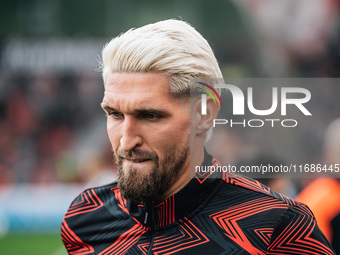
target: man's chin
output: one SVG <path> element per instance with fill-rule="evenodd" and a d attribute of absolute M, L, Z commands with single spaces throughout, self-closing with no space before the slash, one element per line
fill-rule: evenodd
<path fill-rule="evenodd" d="M 118 179 L 118 186 L 120 189 L 122 195 L 125 199 L 130 200 L 133 202 L 138 203 L 148 201 L 152 201 L 155 199 L 156 195 L 154 188 L 156 188 L 147 181 L 139 182 L 142 180 L 137 180 L 134 178 L 129 178 L 121 182 Z"/>

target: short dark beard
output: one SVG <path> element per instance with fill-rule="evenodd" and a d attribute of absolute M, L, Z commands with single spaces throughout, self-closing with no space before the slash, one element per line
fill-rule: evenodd
<path fill-rule="evenodd" d="M 118 187 L 119 187 L 123 197 L 136 203 L 151 201 L 155 201 L 165 193 L 173 184 L 176 181 L 179 174 L 183 168 L 189 154 L 189 144 L 176 153 L 175 149 L 168 151 L 163 161 L 159 162 L 158 156 L 154 153 L 144 152 L 137 149 L 127 152 L 117 152 L 116 158 L 118 166 Z M 132 157 L 147 158 L 153 161 L 152 169 L 148 169 L 147 173 L 143 175 L 137 171 L 139 171 L 138 169 L 132 168 L 125 172 L 123 170 L 123 157 Z"/>

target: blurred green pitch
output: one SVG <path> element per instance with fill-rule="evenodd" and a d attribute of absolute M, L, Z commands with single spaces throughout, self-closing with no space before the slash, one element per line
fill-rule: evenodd
<path fill-rule="evenodd" d="M 62 243 L 61 238 L 59 234 L 44 234 L 46 235 L 32 234 L 28 235 L 22 234 L 12 234 L 5 236 L 0 236 L 0 246 L 1 254 L 12 255 L 68 255 Z"/>

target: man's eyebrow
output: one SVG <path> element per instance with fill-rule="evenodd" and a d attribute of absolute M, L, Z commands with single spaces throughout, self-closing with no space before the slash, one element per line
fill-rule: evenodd
<path fill-rule="evenodd" d="M 145 114 L 150 113 L 158 115 L 164 117 L 170 116 L 171 114 L 167 110 L 156 108 L 141 108 L 136 110 L 137 114 Z"/>
<path fill-rule="evenodd" d="M 115 109 L 109 106 L 105 103 L 102 103 L 100 104 L 102 109 L 105 111 L 117 111 Z"/>
<path fill-rule="evenodd" d="M 149 107 L 147 107 L 145 108 L 136 109 L 135 112 L 135 113 L 141 115 L 150 113 L 158 115 L 164 117 L 170 116 L 172 114 L 166 110 L 157 108 Z M 101 106 L 104 111 L 108 111 L 113 112 L 113 111 L 118 112 L 120 112 L 114 108 L 109 106 L 105 103 L 101 103 Z"/>

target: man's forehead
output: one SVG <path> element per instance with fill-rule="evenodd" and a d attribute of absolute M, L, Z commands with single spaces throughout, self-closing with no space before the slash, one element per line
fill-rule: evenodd
<path fill-rule="evenodd" d="M 106 80 L 105 85 L 105 91 L 109 91 L 117 93 L 169 93 L 169 79 L 167 75 L 159 73 L 151 72 L 130 73 L 126 72 L 118 72 L 114 73 L 109 73 Z"/>
<path fill-rule="evenodd" d="M 146 109 L 157 108 L 164 109 L 174 107 L 174 105 L 179 105 L 181 101 L 169 94 L 169 79 L 166 75 L 158 73 L 113 73 L 108 75 L 106 82 L 103 102 L 102 106 L 106 106 L 118 110 L 124 109 L 129 111 L 133 111 L 137 109 Z"/>

